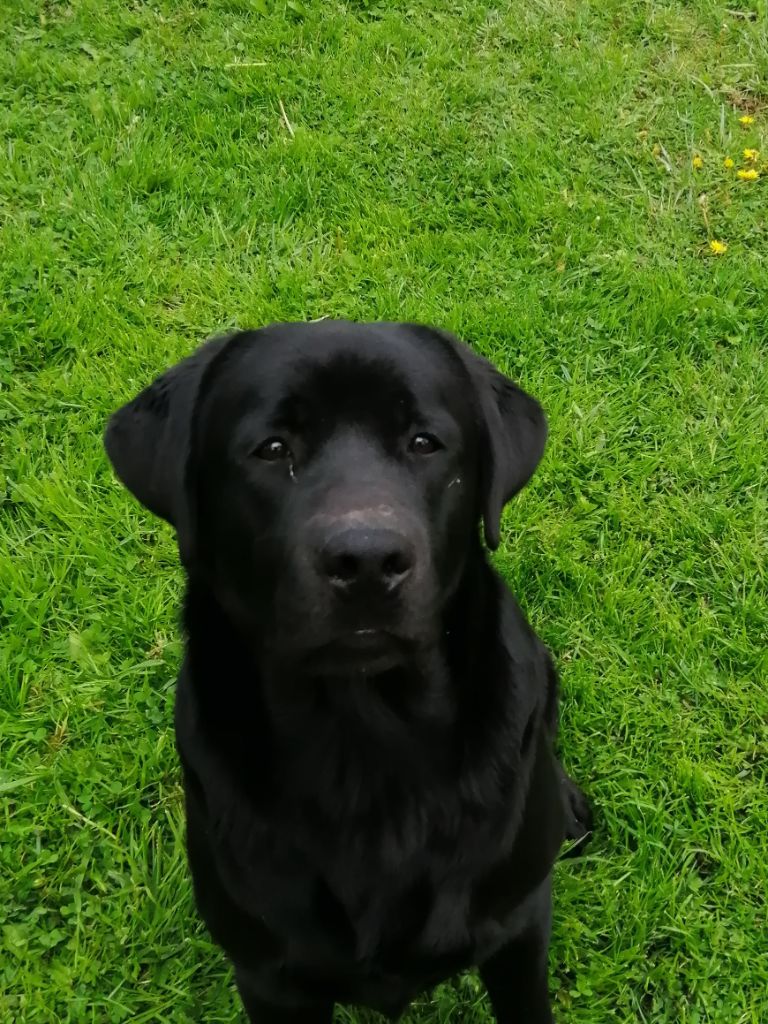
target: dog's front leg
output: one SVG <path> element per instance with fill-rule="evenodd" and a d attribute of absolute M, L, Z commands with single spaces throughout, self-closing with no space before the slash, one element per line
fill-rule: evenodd
<path fill-rule="evenodd" d="M 293 1007 L 277 1006 L 264 1000 L 255 990 L 249 980 L 247 972 L 236 969 L 235 974 L 238 991 L 244 1005 L 250 1024 L 332 1024 L 333 1016 L 333 1003 Z"/>
<path fill-rule="evenodd" d="M 553 1020 L 548 988 L 548 952 L 551 922 L 551 880 L 547 880 L 537 900 L 536 911 L 526 928 L 479 966 L 480 975 L 486 987 L 494 1012 L 497 1024 L 552 1024 Z"/>

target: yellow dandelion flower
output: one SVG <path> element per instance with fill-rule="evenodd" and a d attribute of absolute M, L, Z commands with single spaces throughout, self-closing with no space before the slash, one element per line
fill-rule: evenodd
<path fill-rule="evenodd" d="M 748 126 L 754 124 L 754 117 L 750 115 L 745 114 L 739 118 L 739 123 L 744 126 Z"/>
<path fill-rule="evenodd" d="M 698 170 L 702 168 L 704 164 L 702 157 L 697 154 L 692 157 L 692 165 L 694 169 Z"/>
<path fill-rule="evenodd" d="M 731 169 L 735 166 L 734 161 L 731 157 L 727 157 L 724 159 L 723 166 L 727 169 Z"/>
<path fill-rule="evenodd" d="M 711 252 L 716 255 L 721 255 L 725 253 L 728 247 L 727 243 L 713 239 L 709 243 L 709 247 Z"/>
<path fill-rule="evenodd" d="M 754 163 L 758 160 L 759 156 L 759 150 L 752 148 L 745 148 L 743 151 L 743 157 L 745 161 Z"/>
<path fill-rule="evenodd" d="M 759 177 L 759 171 L 754 168 L 749 168 L 747 169 L 739 169 L 737 172 L 737 177 L 743 181 L 756 181 Z"/>

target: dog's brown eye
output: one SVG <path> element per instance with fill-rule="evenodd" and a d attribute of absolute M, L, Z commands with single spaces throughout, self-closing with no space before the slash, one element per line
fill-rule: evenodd
<path fill-rule="evenodd" d="M 409 451 L 415 454 L 422 455 L 428 455 L 433 453 L 442 447 L 439 441 L 433 435 L 425 433 L 421 433 L 414 436 L 409 443 Z"/>
<path fill-rule="evenodd" d="M 287 458 L 290 454 L 290 449 L 283 439 L 277 437 L 273 437 L 264 441 L 255 449 L 254 454 L 260 459 L 273 462 Z"/>

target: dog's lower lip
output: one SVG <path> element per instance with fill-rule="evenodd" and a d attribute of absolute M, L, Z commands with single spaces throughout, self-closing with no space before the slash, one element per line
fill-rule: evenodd
<path fill-rule="evenodd" d="M 329 650 L 337 652 L 343 657 L 361 658 L 365 659 L 391 656 L 401 649 L 401 644 L 396 636 L 386 630 L 368 627 L 359 627 L 340 634 L 329 644 Z"/>
<path fill-rule="evenodd" d="M 340 638 L 342 644 L 349 643 L 375 644 L 378 642 L 386 642 L 392 639 L 388 633 L 382 630 L 373 628 L 360 628 L 354 630 L 345 637 Z"/>
<path fill-rule="evenodd" d="M 324 646 L 313 654 L 311 661 L 316 671 L 338 674 L 353 670 L 365 673 L 392 667 L 403 660 L 404 654 L 401 641 L 394 635 L 385 630 L 370 628 L 359 628 L 346 631 L 337 635 Z"/>

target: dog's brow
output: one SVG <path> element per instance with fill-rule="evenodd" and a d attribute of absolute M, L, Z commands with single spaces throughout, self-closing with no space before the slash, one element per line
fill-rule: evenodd
<path fill-rule="evenodd" d="M 401 430 L 418 414 L 418 403 L 404 368 L 391 359 L 352 352 L 342 352 L 325 362 L 305 361 L 296 366 L 287 385 L 287 391 L 278 401 L 274 413 L 276 421 L 283 421 L 288 425 L 300 425 L 301 420 L 333 418 L 337 422 L 342 419 L 360 422 L 381 417 L 384 413 L 391 424 Z"/>

